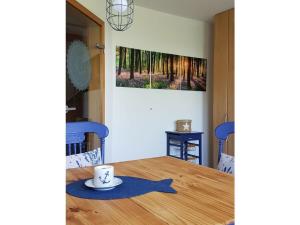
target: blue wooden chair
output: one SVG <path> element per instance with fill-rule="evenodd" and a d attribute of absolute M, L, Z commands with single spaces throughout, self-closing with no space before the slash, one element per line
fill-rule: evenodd
<path fill-rule="evenodd" d="M 232 121 L 230 122 L 225 122 L 221 124 L 215 128 L 215 135 L 218 140 L 218 163 L 220 163 L 221 156 L 223 152 L 224 148 L 224 144 L 228 138 L 232 133 L 233 135 L 235 131 L 234 126 L 234 122 Z"/>
<path fill-rule="evenodd" d="M 108 128 L 104 125 L 99 123 L 93 122 L 68 122 L 70 123 L 66 123 L 66 138 L 67 152 L 67 156 L 76 155 L 76 154 L 81 155 L 87 150 L 84 146 L 85 136 L 86 133 L 94 133 L 98 136 L 100 145 L 101 157 L 102 164 L 104 164 L 105 142 L 105 138 L 108 136 L 109 132 Z M 85 154 L 83 157 L 87 158 Z M 94 152 L 97 153 L 97 151 Z"/>

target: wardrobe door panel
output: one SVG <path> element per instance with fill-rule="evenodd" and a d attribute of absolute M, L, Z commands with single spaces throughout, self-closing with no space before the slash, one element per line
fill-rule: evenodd
<path fill-rule="evenodd" d="M 228 121 L 234 121 L 234 9 L 230 9 L 228 13 L 229 22 L 228 23 L 228 28 L 229 34 L 228 32 L 229 37 L 228 41 L 229 45 L 228 50 L 228 70 L 227 91 L 227 103 Z M 227 153 L 234 156 L 234 135 L 231 135 L 228 140 L 227 149 Z"/>
<path fill-rule="evenodd" d="M 213 129 L 221 123 L 225 122 L 227 118 L 227 87 L 228 67 L 228 63 L 223 63 L 228 61 L 228 16 L 228 12 L 222 12 L 224 13 L 217 14 L 214 18 L 214 61 L 213 74 L 214 72 L 213 81 Z M 218 143 L 215 137 L 213 137 L 213 165 L 216 169 L 217 164 L 218 152 Z"/>

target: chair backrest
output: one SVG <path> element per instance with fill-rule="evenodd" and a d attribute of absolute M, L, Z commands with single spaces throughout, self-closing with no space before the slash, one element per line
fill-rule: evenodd
<path fill-rule="evenodd" d="M 229 135 L 234 134 L 234 122 L 232 121 L 230 122 L 225 122 L 221 124 L 215 128 L 215 135 L 218 140 L 219 147 L 218 152 L 218 162 L 220 161 L 221 153 L 223 153 L 224 144 L 227 139 Z"/>
<path fill-rule="evenodd" d="M 67 155 L 71 155 L 72 153 L 72 144 L 74 149 L 75 155 L 77 152 L 77 146 L 80 154 L 82 151 L 82 143 L 84 142 L 86 133 L 94 133 L 98 136 L 100 145 L 102 163 L 104 164 L 105 141 L 105 138 L 108 136 L 109 132 L 108 128 L 104 125 L 99 123 L 93 122 L 70 122 L 66 123 L 66 137 L 67 151 Z"/>

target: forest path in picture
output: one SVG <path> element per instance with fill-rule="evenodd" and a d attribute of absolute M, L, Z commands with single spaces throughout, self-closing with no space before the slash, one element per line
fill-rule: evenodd
<path fill-rule="evenodd" d="M 205 59 L 189 57 L 163 53 L 155 52 L 123 47 L 117 47 L 116 52 L 116 85 L 119 87 L 129 87 L 142 88 L 163 89 L 186 90 L 206 91 L 206 82 L 207 60 Z"/>

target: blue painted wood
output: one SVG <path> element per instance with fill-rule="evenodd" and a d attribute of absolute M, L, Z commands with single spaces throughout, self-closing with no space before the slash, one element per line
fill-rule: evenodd
<path fill-rule="evenodd" d="M 226 122 L 219 125 L 215 128 L 215 135 L 218 140 L 218 146 L 219 144 L 218 153 L 218 162 L 220 161 L 221 153 L 223 153 L 224 145 L 224 144 L 228 137 L 229 136 L 232 134 L 234 134 L 235 129 L 234 126 L 234 121 L 230 121 L 232 122 Z"/>
<path fill-rule="evenodd" d="M 167 156 L 170 156 L 184 160 L 188 160 L 188 156 L 192 156 L 198 158 L 199 160 L 199 164 L 202 165 L 202 136 L 204 132 L 184 132 L 166 131 L 167 137 Z M 199 145 L 198 143 L 199 156 L 190 154 L 188 154 L 187 147 L 189 141 L 198 141 Z M 180 147 L 180 157 L 174 156 L 170 154 L 170 146 L 175 146 Z M 176 143 L 170 143 L 173 141 L 178 142 Z M 179 141 L 180 144 L 178 144 Z"/>
<path fill-rule="evenodd" d="M 79 143 L 79 152 L 82 153 L 82 143 Z"/>
<path fill-rule="evenodd" d="M 170 140 L 167 134 L 167 155 L 170 155 Z"/>
<path fill-rule="evenodd" d="M 66 123 L 66 142 L 69 155 L 73 152 L 69 150 L 73 149 L 71 145 L 73 145 L 74 153 L 72 154 L 77 154 L 76 148 L 77 149 L 76 145 L 79 144 L 79 148 L 81 154 L 82 151 L 82 143 L 84 142 L 86 133 L 94 133 L 98 136 L 100 144 L 101 154 L 102 163 L 104 164 L 104 160 L 105 154 L 104 156 L 105 148 L 105 138 L 108 136 L 109 132 L 108 128 L 104 125 L 99 123 L 93 122 L 88 122 L 86 121 L 82 122 L 72 122 Z"/>
<path fill-rule="evenodd" d="M 202 165 L 202 134 L 201 137 L 200 137 L 198 146 L 199 150 L 201 147 L 201 153 L 200 155 L 200 150 L 199 151 L 199 164 Z"/>
<path fill-rule="evenodd" d="M 74 154 L 77 154 L 77 143 L 75 143 L 73 144 L 74 148 Z"/>
<path fill-rule="evenodd" d="M 105 140 L 103 137 L 100 141 L 101 155 L 102 162 L 104 165 L 105 151 L 104 152 L 105 145 Z M 103 148 L 103 152 L 102 150 Z"/>
<path fill-rule="evenodd" d="M 71 155 L 71 145 L 69 145 L 71 144 L 67 145 L 68 152 L 67 155 Z"/>

